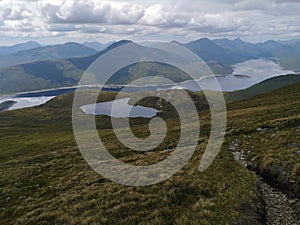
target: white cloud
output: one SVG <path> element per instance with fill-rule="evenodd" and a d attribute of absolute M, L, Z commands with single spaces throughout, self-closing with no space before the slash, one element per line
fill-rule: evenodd
<path fill-rule="evenodd" d="M 144 14 L 143 7 L 136 5 L 132 5 L 124 3 L 120 3 L 104 1 L 88 0 L 67 0 L 60 5 L 54 5 L 50 3 L 44 4 L 42 6 L 42 13 L 47 17 L 47 22 L 52 23 L 74 23 L 81 24 L 92 23 L 97 24 L 101 23 L 124 24 L 133 24 L 137 22 Z"/>
<path fill-rule="evenodd" d="M 151 6 L 145 9 L 145 11 L 144 15 L 141 19 L 140 22 L 147 25 L 160 25 L 166 23 L 166 21 L 164 15 L 164 10 L 162 4 L 158 4 Z"/>
<path fill-rule="evenodd" d="M 54 35 L 62 39 L 83 38 L 87 36 L 105 38 L 107 42 L 111 38 L 118 39 L 125 38 L 140 39 L 178 39 L 182 41 L 203 36 L 214 37 L 245 37 L 252 40 L 259 40 L 271 38 L 276 39 L 294 37 L 300 37 L 300 1 L 296 0 L 224 0 L 167 0 L 163 1 L 153 0 L 143 0 L 139 1 L 127 0 L 33 0 L 0 0 L 0 26 L 1 36 L 13 38 L 20 37 L 45 38 Z"/>

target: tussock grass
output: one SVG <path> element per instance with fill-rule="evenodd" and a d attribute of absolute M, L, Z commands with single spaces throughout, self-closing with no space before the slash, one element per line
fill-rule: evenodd
<path fill-rule="evenodd" d="M 228 148 L 232 139 L 239 139 L 241 148 L 247 150 L 250 146 L 254 146 L 246 157 L 257 157 L 257 166 L 259 170 L 264 170 L 277 163 L 294 178 L 299 178 L 299 164 L 293 152 L 295 148 L 285 148 L 285 143 L 296 142 L 299 123 L 299 84 L 249 100 L 229 105 L 229 128 L 234 128 L 234 132 L 227 137 L 220 153 L 209 169 L 201 173 L 198 168 L 201 157 L 205 149 L 210 127 L 209 120 L 210 116 L 208 110 L 200 113 L 202 131 L 196 151 L 191 161 L 177 174 L 165 182 L 147 187 L 128 187 L 110 182 L 91 169 L 82 157 L 72 134 L 71 117 L 72 94 L 61 96 L 40 107 L 1 113 L 0 118 L 0 175 L 0 220 L 2 224 L 146 224 L 263 224 L 260 212 L 262 206 L 257 188 L 257 181 L 255 176 L 233 160 Z M 125 162 L 147 165 L 158 161 L 170 154 L 166 149 L 172 150 L 179 130 L 177 118 L 167 118 L 171 132 L 163 144 L 155 151 L 144 154 L 129 152 L 120 146 L 109 127 L 100 132 L 114 155 Z M 133 128 L 136 133 L 143 133 L 147 120 L 136 119 Z M 257 128 L 265 125 L 276 127 L 272 130 L 264 133 L 257 132 Z M 101 101 L 114 99 L 115 93 L 108 93 Z M 97 120 L 107 121 L 107 117 L 102 117 Z M 251 142 L 246 138 L 251 135 Z"/>

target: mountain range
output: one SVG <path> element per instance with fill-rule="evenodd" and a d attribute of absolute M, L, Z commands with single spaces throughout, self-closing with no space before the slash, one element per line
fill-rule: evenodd
<path fill-rule="evenodd" d="M 70 86 L 78 85 L 77 84 L 83 74 L 94 61 L 102 55 L 111 50 L 121 45 L 133 42 L 124 40 L 115 43 L 111 45 L 104 50 L 96 54 L 86 57 L 39 61 L 5 68 L 0 71 L 0 94 L 28 91 L 31 91 L 43 89 Z M 180 82 L 188 79 L 184 73 L 168 65 L 161 65 L 158 63 L 143 63 L 141 64 L 137 64 L 124 68 L 118 72 L 110 82 L 110 84 L 127 84 L 136 79 L 145 76 L 152 76 L 160 73 L 172 77 L 175 82 Z M 228 74 L 232 72 L 232 69 L 216 62 L 208 62 L 208 64 L 214 73 Z M 143 50 L 141 46 L 141 51 Z"/>
<path fill-rule="evenodd" d="M 31 49 L 21 51 L 8 55 L 0 56 L 0 69 L 5 67 L 39 61 L 59 59 L 75 57 L 83 57 L 93 55 L 97 53 L 97 51 L 93 49 L 77 43 L 71 42 L 60 45 L 42 46 Z"/>
<path fill-rule="evenodd" d="M 8 55 L 21 51 L 32 49 L 39 47 L 41 47 L 41 45 L 40 44 L 36 42 L 30 41 L 31 42 L 22 43 L 11 46 L 0 46 L 0 55 Z"/>
<path fill-rule="evenodd" d="M 91 48 L 99 52 L 100 51 L 104 50 L 105 48 L 114 43 L 115 42 L 110 42 L 105 44 L 98 42 L 85 42 L 81 44 L 89 48 Z"/>
<path fill-rule="evenodd" d="M 72 42 L 60 45 L 42 46 L 35 42 L 30 42 L 9 47 L 0 47 L 1 52 L 0 61 L 0 94 L 12 93 L 24 91 L 30 91 L 48 88 L 53 88 L 65 86 L 72 86 L 77 84 L 85 70 L 100 56 L 114 48 L 132 41 L 125 40 L 113 43 L 107 47 L 99 42 L 88 42 L 81 44 Z M 272 40 L 256 44 L 245 42 L 240 39 L 228 40 L 230 39 L 221 39 L 211 40 L 207 38 L 203 38 L 187 43 L 182 43 L 174 42 L 191 50 L 204 60 L 215 74 L 231 74 L 233 70 L 232 66 L 237 63 L 243 62 L 251 59 L 264 58 L 272 60 L 279 61 L 281 66 L 287 69 L 295 71 L 300 71 L 300 40 L 294 40 L 282 42 L 272 41 Z M 115 80 L 110 81 L 114 84 L 124 84 L 125 81 L 129 82 L 134 78 L 140 77 L 163 71 L 163 74 L 174 75 L 178 81 L 182 81 L 185 76 L 177 72 L 172 68 L 165 65 L 163 70 L 162 65 L 153 63 L 153 64 L 132 65 L 131 68 L 125 68 L 119 72 Z M 6 55 L 9 51 L 14 53 Z M 97 53 L 97 50 L 103 49 Z"/>
<path fill-rule="evenodd" d="M 243 57 L 247 59 L 253 59 L 260 58 L 273 59 L 277 60 L 283 68 L 290 70 L 296 71 L 300 71 L 300 40 L 295 40 L 283 42 L 278 42 L 271 40 L 261 43 L 256 44 L 250 43 L 245 42 L 240 39 L 231 40 L 227 39 L 219 39 L 211 41 L 220 46 L 224 49 L 229 50 L 239 56 Z M 223 60 L 219 62 L 225 63 Z"/>

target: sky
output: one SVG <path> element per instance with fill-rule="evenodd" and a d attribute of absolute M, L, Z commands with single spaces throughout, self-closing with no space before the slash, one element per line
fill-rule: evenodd
<path fill-rule="evenodd" d="M 128 39 L 136 41 L 169 41 L 176 40 L 180 42 L 186 42 L 204 37 L 213 38 L 226 38 L 233 39 L 238 37 L 246 41 L 255 42 L 262 42 L 270 39 L 277 40 L 300 39 L 300 0 L 160 0 L 112 0 L 108 1 L 96 0 L 0 0 L 0 45 L 8 45 L 33 40 L 45 44 L 62 43 L 72 41 L 80 42 L 95 41 L 104 43 L 124 39 Z"/>

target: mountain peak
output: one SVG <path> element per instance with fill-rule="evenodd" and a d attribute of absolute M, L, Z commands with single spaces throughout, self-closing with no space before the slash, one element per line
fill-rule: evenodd
<path fill-rule="evenodd" d="M 209 45 L 214 44 L 210 39 L 206 38 L 200 38 L 200 39 L 187 43 L 187 45 L 193 44 L 191 45 L 196 44 L 200 44 L 200 43 L 204 45 Z"/>
<path fill-rule="evenodd" d="M 234 42 L 239 43 L 244 43 L 244 41 L 242 39 L 238 38 L 237 38 L 233 40 Z"/>
<path fill-rule="evenodd" d="M 206 38 L 201 38 L 196 41 L 209 41 L 210 43 L 211 40 L 205 37 Z"/>
<path fill-rule="evenodd" d="M 170 44 L 176 44 L 181 45 L 181 43 L 175 40 L 174 40 L 170 42 L 172 43 Z"/>
<path fill-rule="evenodd" d="M 125 44 L 134 43 L 132 41 L 128 40 L 121 40 L 119 41 L 114 43 L 109 46 L 108 49 L 112 49 L 120 46 Z"/>
<path fill-rule="evenodd" d="M 22 44 L 28 44 L 37 45 L 41 46 L 40 45 L 38 42 L 34 41 L 29 41 Z"/>
<path fill-rule="evenodd" d="M 113 49 L 126 44 L 133 43 L 135 42 L 128 40 L 121 40 L 116 42 L 115 42 L 108 46 L 108 47 L 101 51 L 97 54 L 91 57 L 94 59 L 91 60 L 95 60 L 94 58 L 96 58 Z"/>
<path fill-rule="evenodd" d="M 63 46 L 82 46 L 82 45 L 76 42 L 66 42 L 68 43 L 64 43 Z"/>

